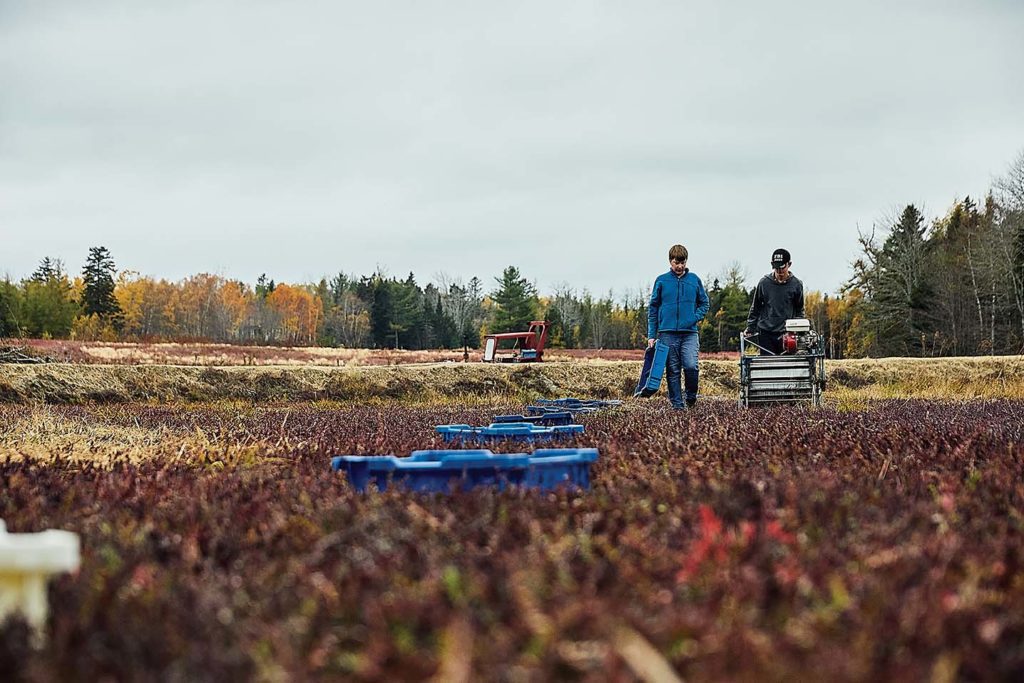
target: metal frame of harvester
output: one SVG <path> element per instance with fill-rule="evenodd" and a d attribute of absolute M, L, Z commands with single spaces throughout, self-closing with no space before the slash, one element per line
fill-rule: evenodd
<path fill-rule="evenodd" d="M 805 319 L 787 320 L 787 331 L 784 340 L 787 351 L 779 355 L 773 354 L 759 345 L 740 336 L 740 387 L 739 406 L 744 407 L 761 405 L 809 403 L 817 408 L 820 404 L 826 381 L 824 362 L 824 340 L 810 329 L 809 321 Z M 748 355 L 747 344 L 759 348 L 761 355 Z"/>
<path fill-rule="evenodd" d="M 515 332 L 492 334 L 486 336 L 484 342 L 483 362 L 542 362 L 543 352 L 547 341 L 549 325 L 548 321 L 530 321 L 529 330 L 525 332 Z M 511 349 L 501 349 L 501 342 L 512 341 L 513 345 Z"/>

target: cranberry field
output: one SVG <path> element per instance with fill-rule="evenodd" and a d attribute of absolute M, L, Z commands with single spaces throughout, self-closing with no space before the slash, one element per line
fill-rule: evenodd
<path fill-rule="evenodd" d="M 487 423 L 495 413 L 519 411 L 523 404 L 418 406 L 323 403 L 0 405 L 0 515 L 13 533 L 59 527 L 82 535 L 82 569 L 52 581 L 45 644 L 34 648 L 22 622 L 0 626 L 0 680 L 236 680 L 240 679 L 463 680 L 655 680 L 672 672 L 686 679 L 1018 679 L 1024 671 L 1024 401 L 1003 399 L 967 401 L 884 400 L 852 408 L 741 410 L 730 400 L 705 400 L 693 412 L 670 412 L 660 398 L 585 417 L 586 432 L 572 444 L 600 448 L 590 492 L 473 491 L 459 494 L 357 493 L 328 467 L 331 454 L 399 454 L 442 445 L 432 430 L 439 423 Z"/>
<path fill-rule="evenodd" d="M 18 342 L 33 354 L 63 362 L 86 364 L 223 366 L 379 366 L 433 363 L 463 362 L 466 358 L 461 349 L 411 351 L 407 350 L 316 347 L 245 346 L 220 343 L 187 342 L 183 343 L 105 342 L 44 339 L 29 339 Z M 549 348 L 543 357 L 550 362 L 571 362 L 585 360 L 618 361 L 643 361 L 643 349 L 571 349 Z M 735 352 L 700 353 L 701 359 L 736 360 L 739 354 Z M 467 352 L 469 362 L 481 362 L 483 350 L 471 347 Z"/>

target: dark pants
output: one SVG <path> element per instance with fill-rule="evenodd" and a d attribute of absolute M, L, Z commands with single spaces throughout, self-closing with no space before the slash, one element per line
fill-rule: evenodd
<path fill-rule="evenodd" d="M 666 377 L 668 388 L 669 399 L 673 407 L 680 408 L 684 406 L 681 388 L 681 374 L 685 379 L 685 388 L 686 400 L 691 401 L 696 400 L 698 391 L 698 361 L 699 337 L 697 332 L 661 332 L 658 339 L 668 347 L 668 354 L 666 364 Z"/>
<path fill-rule="evenodd" d="M 757 333 L 752 340 L 760 346 L 774 354 L 779 355 L 783 354 L 783 344 L 782 339 L 783 333 L 777 332 L 770 332 L 759 328 Z"/>

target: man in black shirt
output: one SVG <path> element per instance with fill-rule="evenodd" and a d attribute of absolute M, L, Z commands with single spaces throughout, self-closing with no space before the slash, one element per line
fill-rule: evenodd
<path fill-rule="evenodd" d="M 774 251 L 771 258 L 772 272 L 762 277 L 755 289 L 744 335 L 753 339 L 757 345 L 775 354 L 782 354 L 782 336 L 785 331 L 785 320 L 804 317 L 804 299 L 803 286 L 800 280 L 790 272 L 791 258 L 789 251 L 781 248 Z"/>

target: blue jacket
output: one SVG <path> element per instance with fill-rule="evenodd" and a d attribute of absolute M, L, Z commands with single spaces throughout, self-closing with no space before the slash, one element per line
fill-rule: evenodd
<path fill-rule="evenodd" d="M 648 317 L 648 338 L 656 338 L 659 332 L 672 331 L 683 331 L 696 332 L 698 323 L 704 318 L 709 309 L 709 298 L 699 277 L 687 269 L 682 276 L 677 276 L 671 271 L 658 276 L 654 284 L 649 304 Z"/>

